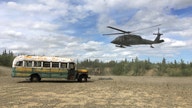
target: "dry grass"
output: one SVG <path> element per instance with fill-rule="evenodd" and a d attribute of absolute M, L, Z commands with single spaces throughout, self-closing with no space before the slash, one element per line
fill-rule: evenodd
<path fill-rule="evenodd" d="M 89 82 L 85 83 L 72 82 L 61 80 L 44 80 L 39 83 L 31 83 L 22 78 L 21 79 L 11 78 L 10 73 L 11 69 L 3 67 L 0 67 L 0 106 L 3 108 L 27 108 L 31 107 L 44 108 L 52 107 L 58 108 L 62 107 L 63 108 L 96 108 L 100 107 L 105 108 L 113 108 L 142 107 L 175 107 L 179 107 L 184 108 L 192 106 L 192 77 L 152 77 L 148 76 L 140 77 L 135 77 L 113 76 L 92 76 L 92 78 Z"/>

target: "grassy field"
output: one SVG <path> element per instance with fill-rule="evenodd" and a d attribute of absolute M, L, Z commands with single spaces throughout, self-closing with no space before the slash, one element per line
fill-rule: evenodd
<path fill-rule="evenodd" d="M 49 80 L 42 79 L 42 81 L 38 83 L 32 83 L 27 81 L 23 78 L 12 78 L 10 74 L 12 69 L 4 67 L 0 67 L 0 106 L 3 108 L 28 108 L 32 107 L 41 108 L 94 108 L 121 108 L 150 107 L 154 108 L 159 107 L 171 108 L 175 107 L 186 108 L 192 107 L 192 77 L 159 77 L 143 76 L 139 77 L 121 76 L 90 76 L 93 78 L 86 83 L 80 83 L 72 81 L 58 80 L 49 79 Z"/>

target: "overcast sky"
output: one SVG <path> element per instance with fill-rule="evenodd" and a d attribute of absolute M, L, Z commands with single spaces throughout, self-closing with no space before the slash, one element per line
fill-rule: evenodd
<path fill-rule="evenodd" d="M 10 50 L 15 54 L 41 55 L 54 56 L 70 57 L 83 60 L 86 59 L 98 59 L 107 61 L 112 60 L 122 60 L 126 58 L 129 60 L 136 57 L 142 60 L 150 58 L 151 61 L 156 62 L 161 61 L 163 57 L 170 61 L 176 60 L 180 61 L 182 59 L 189 62 L 192 61 L 192 0 L 0 0 L 0 53 L 5 49 Z M 164 34 L 160 37 L 166 41 L 164 43 L 152 45 L 156 48 L 150 48 L 150 45 L 138 45 L 122 49 L 114 46 L 116 45 L 109 43 L 116 37 L 112 36 L 104 36 L 101 34 L 116 32 L 105 27 L 108 26 L 113 26 L 124 30 L 131 31 L 151 26 L 161 24 L 160 32 Z M 158 26 L 153 28 L 147 29 L 136 32 L 144 38 L 154 40 L 156 36 L 152 35 L 157 31 Z"/>

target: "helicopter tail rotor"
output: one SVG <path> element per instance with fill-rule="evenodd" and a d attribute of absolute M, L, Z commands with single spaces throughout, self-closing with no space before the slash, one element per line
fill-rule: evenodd
<path fill-rule="evenodd" d="M 155 35 L 159 36 L 163 35 L 163 34 L 159 32 L 160 30 L 160 28 L 158 28 L 158 31 L 157 33 L 153 33 L 153 35 Z"/>
<path fill-rule="evenodd" d="M 163 34 L 159 32 L 160 30 L 160 28 L 158 28 L 158 32 L 157 33 L 153 33 L 153 35 L 157 35 L 157 36 L 154 41 L 158 43 L 164 42 L 164 40 L 160 40 L 160 36 L 163 35 Z"/>

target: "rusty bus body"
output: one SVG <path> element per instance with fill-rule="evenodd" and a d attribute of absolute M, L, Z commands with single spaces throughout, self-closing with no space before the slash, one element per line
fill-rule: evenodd
<path fill-rule="evenodd" d="M 88 71 L 85 69 L 75 69 L 75 63 L 72 59 L 68 58 L 56 57 L 40 56 L 36 56 L 20 55 L 22 56 L 18 56 L 13 60 L 12 69 L 12 77 L 25 77 L 30 79 L 30 81 L 41 81 L 42 78 L 63 78 L 69 80 L 76 80 L 80 82 L 83 81 L 87 81 L 88 77 Z"/>

